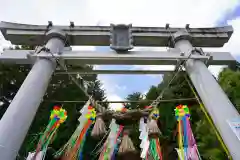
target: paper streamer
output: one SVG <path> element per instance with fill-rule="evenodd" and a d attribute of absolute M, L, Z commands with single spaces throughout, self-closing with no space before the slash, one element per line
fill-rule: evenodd
<path fill-rule="evenodd" d="M 116 120 L 114 119 L 113 118 L 109 126 L 110 130 L 110 132 L 107 139 L 104 144 L 103 149 L 99 157 L 99 160 L 110 160 L 114 151 L 115 145 L 115 141 L 117 137 L 117 134 L 119 129 L 119 125 L 116 124 Z"/>
<path fill-rule="evenodd" d="M 95 121 L 96 115 L 96 113 L 95 109 L 91 106 L 90 105 L 90 99 L 82 108 L 79 112 L 81 113 L 81 115 L 78 120 L 79 120 L 80 123 L 71 137 L 68 141 L 55 155 L 57 157 L 61 157 L 62 159 L 63 160 L 67 160 L 72 159 L 70 160 L 78 159 L 82 160 L 82 149 L 83 149 L 86 138 L 86 136 L 91 126 Z"/>
<path fill-rule="evenodd" d="M 185 105 L 180 105 L 176 107 L 175 111 L 175 115 L 178 122 L 178 141 L 179 147 L 177 151 L 180 159 L 187 160 L 190 158 L 196 160 L 200 160 L 201 158 L 197 148 L 196 142 L 193 135 L 190 124 L 190 117 L 189 108 Z"/>
<path fill-rule="evenodd" d="M 149 143 L 148 136 L 148 132 L 147 125 L 144 121 L 144 118 L 141 118 L 139 124 L 139 128 L 140 134 L 139 138 L 141 141 L 140 147 L 141 149 L 141 158 L 144 158 L 142 159 L 146 158 L 146 157 L 148 150 L 150 142 Z"/>

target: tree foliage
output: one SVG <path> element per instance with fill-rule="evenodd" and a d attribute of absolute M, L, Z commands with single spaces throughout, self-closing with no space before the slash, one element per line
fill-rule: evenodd
<path fill-rule="evenodd" d="M 231 101 L 235 106 L 238 110 L 239 112 L 240 110 L 240 70 L 238 70 L 234 71 L 227 68 L 226 68 L 220 73 L 219 78 L 219 83 L 222 87 L 222 88 L 226 93 Z"/>

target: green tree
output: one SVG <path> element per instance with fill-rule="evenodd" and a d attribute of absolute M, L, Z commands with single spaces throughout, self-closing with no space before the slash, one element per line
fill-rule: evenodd
<path fill-rule="evenodd" d="M 132 109 L 140 108 L 144 106 L 144 103 L 140 102 L 143 100 L 143 95 L 139 92 L 135 92 L 133 93 L 128 95 L 126 99 L 129 101 L 140 101 L 138 102 L 132 102 L 128 104 L 127 104 L 126 108 L 131 110 Z M 136 149 L 137 147 L 138 151 L 140 151 L 140 147 L 139 134 L 140 134 L 139 129 L 139 123 L 134 123 L 127 127 L 131 128 L 131 132 L 130 137 L 131 138 L 133 143 L 135 147 Z"/>
<path fill-rule="evenodd" d="M 143 104 L 139 101 L 143 100 L 143 95 L 139 92 L 135 92 L 133 93 L 128 95 L 126 99 L 129 101 L 133 101 L 133 102 L 127 105 L 126 108 L 131 109 L 135 109 L 139 107 L 139 109 L 142 105 Z M 138 101 L 140 102 L 137 102 Z"/>
<path fill-rule="evenodd" d="M 197 139 L 197 143 L 199 151 L 203 159 L 209 160 L 213 160 L 217 159 L 220 160 L 224 160 L 228 159 L 226 153 L 225 153 L 220 145 L 220 144 L 213 129 L 211 129 L 209 124 L 206 118 L 204 116 L 201 120 L 197 121 L 195 131 L 195 138 Z"/>
<path fill-rule="evenodd" d="M 231 101 L 240 113 L 240 71 L 238 69 L 235 71 L 232 70 L 228 68 L 226 68 L 220 73 L 219 78 L 219 83 L 228 96 Z"/>

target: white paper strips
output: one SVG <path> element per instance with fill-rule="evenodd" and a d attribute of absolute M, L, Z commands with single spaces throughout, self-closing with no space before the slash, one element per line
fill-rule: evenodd
<path fill-rule="evenodd" d="M 109 152 L 110 157 L 109 157 L 110 159 L 114 151 L 115 145 L 115 141 L 117 137 L 117 133 L 119 129 L 119 125 L 117 123 L 116 125 L 116 120 L 114 119 L 112 119 L 112 121 L 109 127 L 111 131 L 110 131 L 109 135 L 108 139 L 109 137 L 109 146 L 108 146 L 110 149 L 110 154 Z"/>
<path fill-rule="evenodd" d="M 147 154 L 150 142 L 149 143 L 148 136 L 148 132 L 147 125 L 148 124 L 144 123 L 144 118 L 141 118 L 140 121 L 139 126 L 140 136 L 139 138 L 141 141 L 140 147 L 142 151 L 141 152 L 141 158 L 145 158 Z"/>
<path fill-rule="evenodd" d="M 33 153 L 29 152 L 28 156 L 26 160 L 32 160 L 35 154 L 35 152 L 31 152 Z M 40 151 L 37 155 L 35 159 L 36 160 L 42 160 L 43 156 L 42 155 L 42 151 Z"/>
<path fill-rule="evenodd" d="M 100 159 L 104 153 L 105 152 L 109 151 L 109 159 L 111 159 L 112 154 L 113 154 L 115 146 L 114 147 L 115 143 L 115 141 L 117 134 L 118 129 L 119 131 L 119 125 L 116 124 L 116 120 L 114 119 L 112 119 L 110 126 L 109 124 L 110 132 L 107 139 L 104 144 L 104 145 L 103 150 L 99 158 Z M 106 148 L 106 150 L 104 150 L 105 146 Z"/>
<path fill-rule="evenodd" d="M 86 121 L 87 121 L 87 119 L 86 115 L 88 111 L 88 106 L 89 106 L 91 102 L 89 99 L 88 101 L 83 107 L 80 111 L 81 115 L 78 120 L 80 123 L 79 127 L 76 129 L 81 130 L 82 130 L 84 126 Z"/>

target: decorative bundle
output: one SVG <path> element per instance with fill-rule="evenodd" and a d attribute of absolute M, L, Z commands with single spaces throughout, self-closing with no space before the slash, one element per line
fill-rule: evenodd
<path fill-rule="evenodd" d="M 119 139 L 124 127 L 125 126 L 123 126 L 116 124 L 116 120 L 114 119 L 113 118 L 109 127 L 110 128 L 110 132 L 107 139 L 104 144 L 103 147 L 102 151 L 99 157 L 99 160 L 109 160 L 114 159 L 117 151 L 118 151 L 119 143 Z"/>
<path fill-rule="evenodd" d="M 102 115 L 100 114 L 98 114 L 96 120 L 95 124 L 92 131 L 91 136 L 94 138 L 99 138 L 105 135 L 106 133 L 106 127 L 104 122 L 102 118 Z"/>
<path fill-rule="evenodd" d="M 83 155 L 82 154 L 83 148 L 86 138 L 87 135 L 92 124 L 94 124 L 96 116 L 96 112 L 94 108 L 92 106 L 88 106 L 87 109 L 87 113 L 84 115 L 83 116 L 85 117 L 85 121 L 82 121 L 82 124 L 84 125 L 80 125 L 79 131 L 77 137 L 74 137 L 73 141 L 72 139 L 72 143 L 67 150 L 65 155 L 63 159 L 66 160 L 72 160 L 77 159 L 81 160 L 83 159 Z"/>
<path fill-rule="evenodd" d="M 160 143 L 159 138 L 158 138 L 161 133 L 156 121 L 158 120 L 159 116 L 159 110 L 156 108 L 154 108 L 150 115 L 149 120 L 150 118 L 150 123 L 149 121 L 147 125 L 148 129 L 149 141 L 149 146 L 148 150 L 150 154 L 154 160 L 161 160 L 163 159 L 161 151 Z"/>
<path fill-rule="evenodd" d="M 36 151 L 32 159 L 33 160 L 35 160 L 39 152 L 41 151 L 42 153 L 41 159 L 43 160 L 45 157 L 46 152 L 49 144 L 52 142 L 56 135 L 57 129 L 59 128 L 60 124 L 64 122 L 67 118 L 67 111 L 62 108 L 58 106 L 54 106 L 54 108 L 51 112 L 50 119 L 49 123 L 40 139 L 38 143 Z"/>
<path fill-rule="evenodd" d="M 116 158 L 116 154 L 118 151 L 118 155 L 125 156 L 130 153 L 130 154 L 133 153 L 135 154 L 135 149 L 133 144 L 129 136 L 128 137 L 128 132 L 125 130 L 124 132 L 124 127 L 125 126 L 116 124 L 116 120 L 114 119 L 112 119 L 112 121 L 109 127 L 110 128 L 110 132 L 107 139 L 104 144 L 100 155 L 99 158 L 99 160 L 113 160 Z M 125 105 L 123 105 L 124 107 L 117 111 L 123 113 L 127 111 L 127 109 Z"/>
<path fill-rule="evenodd" d="M 148 129 L 148 131 L 149 137 L 153 138 L 155 137 L 159 137 L 160 133 L 161 133 L 159 128 L 158 127 L 156 120 L 157 121 L 159 117 L 159 110 L 156 108 L 154 108 L 150 114 L 149 116 L 149 120 L 150 120 L 147 125 Z"/>
<path fill-rule="evenodd" d="M 126 129 L 123 133 L 122 139 L 121 143 L 119 147 L 118 154 L 124 157 L 127 157 L 135 154 L 136 150 L 132 142 L 132 141 L 129 136 L 129 131 L 127 130 Z"/>
<path fill-rule="evenodd" d="M 80 123 L 79 125 L 65 146 L 56 153 L 55 157 L 61 157 L 62 160 L 74 160 L 79 159 L 79 160 L 83 159 L 82 153 L 84 145 L 86 138 L 87 135 L 91 126 L 95 121 L 96 116 L 96 112 L 94 108 L 90 105 L 90 101 L 88 101 L 80 111 L 82 115 L 79 118 Z"/>
<path fill-rule="evenodd" d="M 199 154 L 195 140 L 191 129 L 190 120 L 189 121 L 190 117 L 189 108 L 185 105 L 180 105 L 176 107 L 175 111 L 175 115 L 178 122 L 178 133 L 179 149 L 177 149 L 178 154 L 180 159 L 182 160 L 186 160 L 190 159 L 199 160 L 201 159 Z"/>

